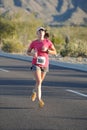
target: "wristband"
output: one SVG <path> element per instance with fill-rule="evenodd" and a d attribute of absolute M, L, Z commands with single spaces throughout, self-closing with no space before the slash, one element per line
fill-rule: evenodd
<path fill-rule="evenodd" d="M 46 52 L 49 53 L 49 52 L 48 48 Z"/>

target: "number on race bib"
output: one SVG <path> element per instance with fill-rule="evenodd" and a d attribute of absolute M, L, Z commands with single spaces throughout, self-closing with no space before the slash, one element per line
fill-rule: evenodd
<path fill-rule="evenodd" d="M 38 56 L 37 60 L 37 64 L 39 64 L 44 65 L 46 60 L 45 58 L 46 57 Z"/>

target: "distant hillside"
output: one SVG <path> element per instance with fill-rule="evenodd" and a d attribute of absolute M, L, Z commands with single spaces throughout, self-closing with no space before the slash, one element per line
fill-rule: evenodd
<path fill-rule="evenodd" d="M 87 0 L 0 0 L 0 12 L 4 13 L 7 12 L 15 12 L 21 10 L 23 10 L 25 12 L 31 14 L 29 13 L 34 13 L 36 17 L 36 18 L 40 18 L 40 19 L 44 20 L 45 23 L 51 25 L 68 25 L 66 24 L 73 25 L 87 25 Z"/>

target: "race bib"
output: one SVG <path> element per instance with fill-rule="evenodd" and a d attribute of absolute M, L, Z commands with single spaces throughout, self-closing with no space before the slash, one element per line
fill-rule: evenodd
<path fill-rule="evenodd" d="M 45 57 L 41 56 L 38 56 L 37 59 L 37 64 L 39 64 L 44 65 L 46 61 Z"/>

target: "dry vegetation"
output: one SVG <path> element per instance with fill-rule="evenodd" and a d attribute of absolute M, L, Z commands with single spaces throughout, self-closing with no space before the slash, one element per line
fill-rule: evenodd
<path fill-rule="evenodd" d="M 64 57 L 66 56 L 79 57 L 79 56 L 83 57 L 87 57 L 87 35 L 86 37 L 87 31 L 87 27 L 76 27 L 72 26 L 58 27 L 51 27 L 44 25 L 42 21 L 38 20 L 38 22 L 33 15 L 30 15 L 31 18 L 30 18 L 28 22 L 24 21 L 20 21 L 19 18 L 13 18 L 9 20 L 5 20 L 8 18 L 2 18 L 2 20 L 0 22 L 1 27 L 0 30 L 0 37 L 2 45 L 2 49 L 7 52 L 18 52 L 16 53 L 22 52 L 22 53 L 26 51 L 27 48 L 29 43 L 36 38 L 36 31 L 35 31 L 38 26 L 45 26 L 50 34 L 50 39 L 54 44 L 57 50 L 58 54 L 60 54 Z"/>

